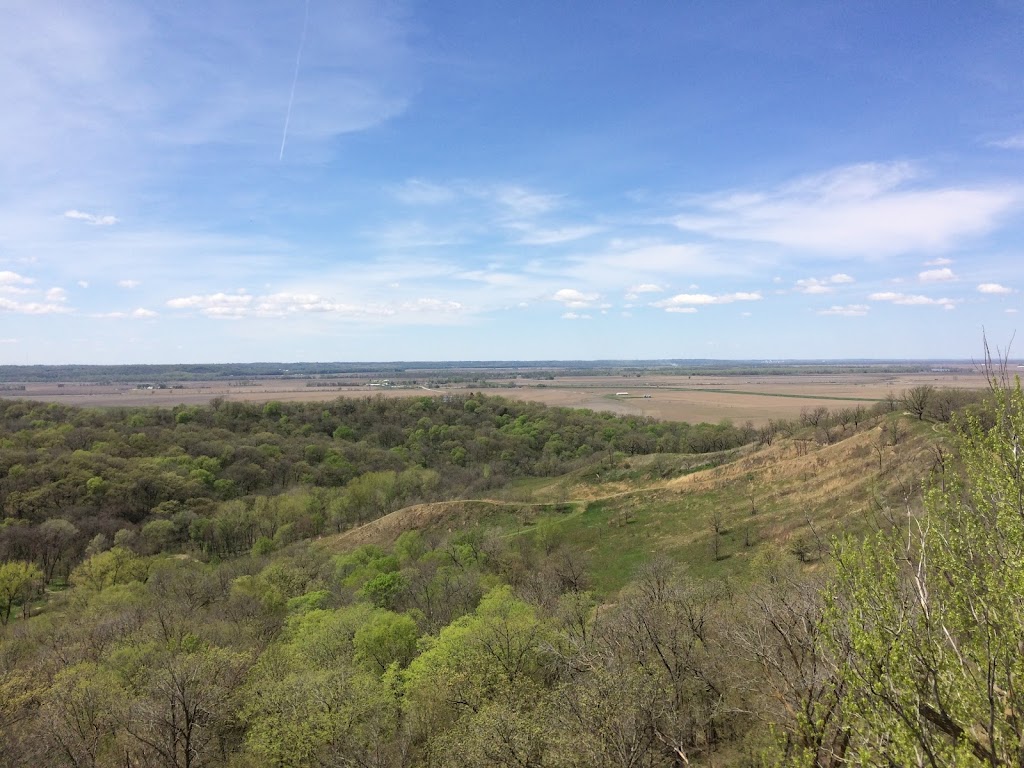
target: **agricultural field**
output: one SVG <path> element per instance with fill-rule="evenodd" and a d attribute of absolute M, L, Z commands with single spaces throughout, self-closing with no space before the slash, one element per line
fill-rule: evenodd
<path fill-rule="evenodd" d="M 93 407 L 202 405 L 218 397 L 226 401 L 270 402 L 329 401 L 341 397 L 403 397 L 476 391 L 550 405 L 698 423 L 727 420 L 759 426 L 774 418 L 796 419 L 803 409 L 823 407 L 834 409 L 875 402 L 920 385 L 974 389 L 988 386 L 982 371 L 969 363 L 960 363 L 904 372 L 881 366 L 853 371 L 838 365 L 835 373 L 805 372 L 799 366 L 772 368 L 773 373 L 731 373 L 671 375 L 656 369 L 627 373 L 594 373 L 567 368 L 543 377 L 510 370 L 485 371 L 457 367 L 426 371 L 406 371 L 396 376 L 384 370 L 340 377 L 306 376 L 168 381 L 150 386 L 144 381 L 96 382 L 85 381 L 7 382 L 0 385 L 0 396 Z"/>

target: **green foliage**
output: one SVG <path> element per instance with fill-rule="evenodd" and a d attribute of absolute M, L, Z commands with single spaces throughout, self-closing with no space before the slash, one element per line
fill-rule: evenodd
<path fill-rule="evenodd" d="M 845 541 L 838 552 L 838 573 L 830 622 L 841 673 L 848 686 L 851 737 L 850 756 L 856 764 L 916 764 L 925 759 L 930 765 L 1015 765 L 1024 751 L 1024 694 L 1018 685 L 1024 674 L 1024 486 L 1024 399 L 1019 382 L 1012 390 L 995 389 L 994 421 L 987 429 L 976 416 L 965 419 L 956 438 L 963 478 L 941 476 L 926 493 L 924 511 L 889 533 L 880 534 L 864 542 Z"/>
<path fill-rule="evenodd" d="M 356 665 L 353 660 L 353 639 L 359 627 L 365 626 L 372 614 L 366 607 L 338 611 L 313 611 L 291 618 L 280 641 L 264 654 L 253 670 L 243 700 L 242 715 L 247 724 L 246 749 L 262 765 L 301 766 L 323 765 L 329 755 L 335 760 L 361 764 L 370 756 L 388 751 L 397 723 L 397 703 L 391 690 L 379 676 Z"/>
<path fill-rule="evenodd" d="M 74 585 L 97 592 L 111 586 L 144 580 L 147 574 L 147 562 L 130 550 L 120 546 L 116 546 L 109 550 L 93 555 L 78 566 L 71 574 L 71 580 Z"/>
<path fill-rule="evenodd" d="M 378 574 L 364 583 L 361 589 L 361 594 L 370 600 L 375 606 L 383 608 L 393 608 L 398 597 L 407 586 L 407 580 L 401 573 L 393 571 Z"/>
<path fill-rule="evenodd" d="M 395 664 L 400 668 L 407 667 L 415 655 L 419 633 L 415 621 L 407 615 L 398 614 L 385 610 L 374 613 L 370 619 L 357 630 L 353 639 L 356 660 L 364 664 L 373 671 L 382 674 Z"/>
<path fill-rule="evenodd" d="M 43 576 L 41 569 L 31 563 L 14 561 L 0 564 L 0 624 L 7 624 L 14 606 L 20 604 L 27 607 L 28 602 L 42 584 Z"/>
<path fill-rule="evenodd" d="M 538 615 L 534 607 L 515 597 L 508 586 L 492 589 L 483 599 L 474 614 L 457 619 L 442 630 L 437 637 L 424 639 L 421 653 L 409 666 L 405 675 L 403 706 L 415 732 L 426 741 L 449 727 L 472 728 L 480 726 L 480 718 L 486 718 L 491 703 L 512 704 L 516 710 L 529 707 L 537 698 L 547 677 L 552 674 L 555 663 L 553 652 L 561 643 L 552 625 Z M 432 749 L 448 752 L 452 744 L 441 738 Z"/>

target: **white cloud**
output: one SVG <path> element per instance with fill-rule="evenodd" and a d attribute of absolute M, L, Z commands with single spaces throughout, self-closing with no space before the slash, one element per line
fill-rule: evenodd
<path fill-rule="evenodd" d="M 1023 132 L 1002 139 L 990 141 L 989 146 L 1005 149 L 1012 149 L 1019 150 L 1024 149 L 1024 132 Z"/>
<path fill-rule="evenodd" d="M 944 257 L 938 257 L 924 262 L 925 266 L 946 266 L 954 263 L 952 259 Z"/>
<path fill-rule="evenodd" d="M 837 284 L 846 284 L 855 282 L 851 276 L 844 273 L 838 273 L 824 279 L 810 278 L 797 280 L 795 284 L 795 289 L 799 292 L 809 294 L 822 294 L 834 292 L 833 286 Z"/>
<path fill-rule="evenodd" d="M 17 344 L 19 339 L 11 338 L 0 338 L 0 344 Z"/>
<path fill-rule="evenodd" d="M 948 281 L 957 279 L 957 277 L 949 267 L 923 271 L 918 274 L 919 281 L 927 282 Z"/>
<path fill-rule="evenodd" d="M 48 290 L 45 294 L 46 301 L 51 302 L 62 302 L 67 300 L 67 293 L 63 288 L 55 287 Z"/>
<path fill-rule="evenodd" d="M 110 226 L 118 223 L 119 219 L 112 215 L 101 215 L 93 214 L 73 209 L 67 211 L 63 214 L 65 218 L 83 221 L 95 226 Z"/>
<path fill-rule="evenodd" d="M 1007 294 L 1012 293 L 1012 289 L 996 283 L 985 283 L 977 285 L 977 291 L 982 293 L 991 294 Z"/>
<path fill-rule="evenodd" d="M 11 271 L 0 271 L 0 286 L 6 286 L 29 285 L 35 281 L 31 278 L 28 278 Z"/>
<path fill-rule="evenodd" d="M 117 281 L 117 286 L 124 289 L 130 290 L 136 288 L 141 285 L 141 281 L 133 279 L 123 279 Z"/>
<path fill-rule="evenodd" d="M 589 306 L 600 298 L 600 294 L 596 293 L 585 293 L 576 289 L 564 288 L 555 292 L 551 298 L 555 301 L 561 302 L 570 308 L 584 308 Z"/>
<path fill-rule="evenodd" d="M 445 313 L 460 312 L 466 308 L 462 303 L 454 301 L 433 299 L 434 298 L 421 298 L 414 301 L 408 302 L 404 302 L 400 305 L 400 309 L 411 312 L 441 312 Z"/>
<path fill-rule="evenodd" d="M 1005 310 L 1006 313 L 1011 314 L 1015 314 L 1019 311 L 1015 308 L 1009 308 Z"/>
<path fill-rule="evenodd" d="M 24 302 L 18 302 L 0 297 L 0 311 L 5 311 L 20 314 L 38 315 L 49 314 L 61 314 L 71 312 L 68 308 L 62 304 L 50 303 Z"/>
<path fill-rule="evenodd" d="M 691 307 L 695 305 L 708 305 L 727 304 L 739 301 L 753 301 L 762 300 L 760 292 L 738 292 L 729 294 L 714 295 L 706 294 L 679 294 L 670 298 L 652 303 L 651 306 L 663 308 L 667 311 L 693 311 L 678 308 L 683 307 Z"/>
<path fill-rule="evenodd" d="M 76 282 L 78 286 L 86 290 L 89 286 L 89 282 L 84 280 L 80 280 Z"/>
<path fill-rule="evenodd" d="M 841 306 L 834 305 L 827 309 L 819 310 L 816 314 L 823 315 L 846 316 L 865 316 L 869 310 L 869 305 L 853 304 Z"/>
<path fill-rule="evenodd" d="M 174 309 L 195 309 L 208 316 L 220 318 L 229 317 L 241 317 L 253 301 L 253 296 L 246 294 L 234 294 L 216 293 L 207 295 L 195 295 L 171 299 L 166 302 L 167 306 Z"/>
<path fill-rule="evenodd" d="M 889 302 L 900 305 L 915 306 L 941 306 L 946 309 L 953 309 L 960 300 L 947 298 L 933 298 L 920 295 L 911 295 L 894 292 L 880 292 L 869 295 L 868 299 L 871 301 L 882 301 Z"/>
<path fill-rule="evenodd" d="M 666 312 L 670 313 L 691 314 L 699 312 L 695 307 L 689 306 L 672 306 L 664 308 Z"/>
<path fill-rule="evenodd" d="M 695 210 L 675 217 L 674 222 L 679 229 L 730 240 L 765 242 L 826 255 L 886 256 L 917 250 L 936 250 L 950 247 L 965 237 L 987 233 L 996 227 L 998 218 L 1019 205 L 1023 196 L 1020 188 L 1001 185 L 968 187 L 952 186 L 907 186 L 916 176 L 915 168 L 905 163 L 854 165 L 799 179 L 774 189 L 715 195 L 696 201 Z"/>
<path fill-rule="evenodd" d="M 796 280 L 795 287 L 798 292 L 809 294 L 824 294 L 834 292 L 834 288 L 815 278 L 810 278 L 806 279 Z"/>
<path fill-rule="evenodd" d="M 649 293 L 658 293 L 663 292 L 664 288 L 658 284 L 648 283 L 644 283 L 642 284 L 634 285 L 629 288 L 624 297 L 629 301 L 636 300 L 640 294 Z"/>
<path fill-rule="evenodd" d="M 169 308 L 180 310 L 194 310 L 212 319 L 280 318 L 308 314 L 330 315 L 367 320 L 379 320 L 405 317 L 411 321 L 413 317 L 440 320 L 471 311 L 463 302 L 430 298 L 422 298 L 393 302 L 348 303 L 314 293 L 280 292 L 258 296 L 242 293 L 231 294 L 221 293 L 174 298 L 165 303 Z"/>
<path fill-rule="evenodd" d="M 561 315 L 562 319 L 571 320 L 589 320 L 593 318 L 588 314 L 580 314 L 573 312 L 567 312 Z"/>
<path fill-rule="evenodd" d="M 139 319 L 151 319 L 158 316 L 157 312 L 141 307 L 130 312 L 120 311 L 114 311 L 89 315 L 92 317 L 102 319 L 126 319 L 130 318 Z"/>

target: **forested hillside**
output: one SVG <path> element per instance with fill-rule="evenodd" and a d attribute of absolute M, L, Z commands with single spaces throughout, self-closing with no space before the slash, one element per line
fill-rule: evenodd
<path fill-rule="evenodd" d="M 264 405 L 216 401 L 209 407 L 87 410 L 48 404 L 0 400 L 0 500 L 5 520 L 0 532 L 0 559 L 36 559 L 51 578 L 73 567 L 90 541 L 142 536 L 141 550 L 150 553 L 194 544 L 209 555 L 226 556 L 247 552 L 260 537 L 285 543 L 343 529 L 415 502 L 462 497 L 502 486 L 513 478 L 560 475 L 607 453 L 713 452 L 750 442 L 754 432 L 728 423 L 692 425 L 660 422 L 469 395 L 444 397 L 340 399 L 332 403 L 268 403 Z M 305 489 L 302 504 L 272 502 L 267 499 L 294 487 Z"/>
<path fill-rule="evenodd" d="M 764 429 L 658 423 L 479 397 L 256 406 L 215 403 L 206 408 L 87 411 L 0 401 L 3 525 L 0 534 L 0 765 L 135 766 L 363 766 L 1004 765 L 1024 746 L 1016 685 L 1024 623 L 1021 603 L 1024 394 L 996 387 L 993 401 L 955 416 L 944 407 L 906 413 L 895 402 L 773 423 Z"/>

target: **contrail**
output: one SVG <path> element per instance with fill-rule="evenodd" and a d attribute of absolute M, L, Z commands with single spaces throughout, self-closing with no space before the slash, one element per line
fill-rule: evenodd
<path fill-rule="evenodd" d="M 292 109 L 300 66 L 302 54 L 306 38 L 308 26 L 310 1 L 306 0 L 304 20 L 300 42 L 297 53 L 289 100 L 284 125 L 282 139 L 279 156 L 279 162 L 283 159 Z"/>

